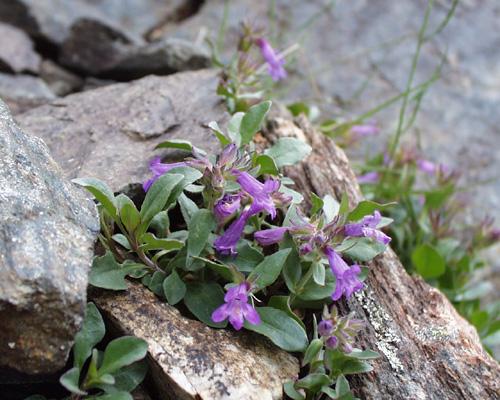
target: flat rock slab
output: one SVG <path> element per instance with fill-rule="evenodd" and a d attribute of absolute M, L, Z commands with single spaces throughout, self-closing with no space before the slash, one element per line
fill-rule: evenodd
<path fill-rule="evenodd" d="M 134 183 L 141 183 L 149 177 L 148 162 L 152 157 L 155 145 L 165 140 L 174 138 L 191 140 L 204 149 L 217 146 L 217 141 L 206 125 L 209 121 L 215 120 L 221 123 L 227 119 L 225 108 L 216 94 L 217 79 L 214 71 L 204 70 L 177 74 L 166 77 L 151 76 L 130 83 L 116 84 L 72 95 L 29 111 L 17 117 L 21 127 L 27 132 L 40 137 L 47 143 L 52 155 L 69 177 L 95 177 L 108 183 L 113 190 L 118 191 Z"/>
<path fill-rule="evenodd" d="M 20 370 L 25 373 L 47 373 L 58 370 L 64 366 L 75 335 L 81 324 L 86 302 L 87 274 L 93 258 L 93 246 L 99 227 L 95 206 L 84 197 L 83 193 L 64 178 L 62 172 L 50 156 L 46 145 L 39 139 L 25 134 L 14 122 L 5 104 L 0 100 L 0 322 L 0 365 Z"/>
<path fill-rule="evenodd" d="M 22 75 L 15 75 L 0 73 L 0 99 L 6 102 L 10 109 L 12 114 L 16 115 L 32 108 L 37 107 L 50 101 L 56 99 L 56 96 L 42 79 L 34 76 L 21 74 Z"/>
<path fill-rule="evenodd" d="M 0 37 L 2 41 L 2 45 L 0 47 L 0 69 L 5 69 L 9 72 L 13 72 L 17 73 L 24 72 L 28 72 L 37 73 L 39 70 L 41 58 L 34 50 L 34 45 L 29 36 L 19 29 L 13 26 L 2 23 L 0 23 Z"/>
<path fill-rule="evenodd" d="M 297 376 L 299 369 L 298 360 L 288 353 L 278 349 L 267 340 L 253 333 L 213 329 L 200 322 L 183 317 L 178 310 L 159 299 L 146 288 L 139 284 L 131 283 L 127 291 L 116 293 L 101 291 L 92 292 L 91 297 L 114 327 L 123 333 L 135 335 L 147 341 L 149 348 L 149 361 L 154 379 L 162 399 L 170 398 L 181 400 L 217 400 L 221 399 L 242 400 L 261 400 L 282 399 L 282 386 L 284 382 Z"/>

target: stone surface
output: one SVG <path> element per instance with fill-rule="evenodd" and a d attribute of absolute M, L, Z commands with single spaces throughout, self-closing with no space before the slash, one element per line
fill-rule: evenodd
<path fill-rule="evenodd" d="M 99 227 L 95 206 L 84 197 L 82 193 L 63 177 L 62 172 L 50 156 L 46 145 L 39 139 L 25 134 L 14 122 L 5 104 L 0 101 L 0 217 L 0 319 L 2 326 L 0 333 L 0 365 L 20 370 L 25 373 L 46 373 L 58 370 L 64 366 L 73 341 L 73 337 L 80 327 L 86 302 L 87 273 L 93 259 L 93 246 Z"/>
<path fill-rule="evenodd" d="M 41 60 L 39 55 L 35 52 L 33 43 L 29 37 L 21 30 L 10 25 L 0 23 L 0 36 L 2 43 L 0 47 L 0 70 L 4 69 L 8 72 L 20 73 L 21 72 L 27 72 L 38 73 Z"/>
<path fill-rule="evenodd" d="M 184 14 L 186 10 L 190 9 L 192 1 L 188 0 L 171 0 L 167 1 L 159 0 L 10 0 L 0 2 L 0 20 L 17 26 L 34 36 L 55 45 L 60 45 L 66 38 L 74 22 L 82 18 L 88 18 L 108 24 L 118 26 L 122 32 L 127 32 L 138 36 L 147 34 L 157 24 L 165 20 L 175 20 Z"/>
<path fill-rule="evenodd" d="M 341 313 L 355 312 L 356 317 L 368 322 L 366 328 L 358 337 L 360 347 L 373 349 L 381 354 L 381 358 L 374 361 L 374 371 L 367 374 L 356 375 L 351 378 L 351 386 L 358 397 L 364 399 L 497 399 L 500 392 L 500 366 L 482 347 L 476 329 L 462 318 L 443 294 L 426 283 L 420 277 L 408 275 L 394 252 L 390 248 L 368 265 L 370 270 L 367 280 L 367 289 L 357 293 L 348 301 L 338 302 Z M 293 122 L 279 117 L 270 121 L 264 136 L 271 142 L 282 136 L 295 136 L 306 140 L 313 150 L 310 156 L 298 166 L 286 168 L 285 175 L 295 180 L 296 188 L 309 200 L 308 194 L 312 192 L 322 196 L 329 194 L 340 200 L 345 192 L 348 196 L 351 207 L 355 206 L 362 198 L 356 179 L 345 153 L 331 141 L 315 130 L 305 118 L 300 118 Z"/>
<path fill-rule="evenodd" d="M 39 75 L 56 95 L 63 96 L 76 91 L 83 87 L 84 82 L 80 77 L 66 70 L 57 64 L 50 60 L 43 60 L 40 66 L 40 70 Z"/>
<path fill-rule="evenodd" d="M 217 79 L 215 71 L 203 70 L 176 74 L 166 77 L 148 77 L 133 82 L 116 84 L 68 96 L 53 103 L 29 111 L 17 117 L 20 125 L 26 132 L 40 137 L 47 143 L 52 155 L 69 177 L 95 177 L 108 183 L 114 191 L 118 191 L 133 183 L 141 183 L 149 177 L 148 162 L 154 155 L 154 146 L 164 140 L 175 138 L 190 139 L 203 148 L 216 145 L 217 141 L 205 124 L 213 120 L 223 123 L 227 118 L 225 108 L 216 94 Z"/>
<path fill-rule="evenodd" d="M 198 321 L 191 320 L 180 315 L 179 311 L 158 298 L 146 288 L 139 284 L 130 284 L 128 290 L 120 293 L 98 292 L 91 294 L 93 300 L 113 326 L 123 333 L 135 335 L 148 341 L 150 369 L 161 399 L 169 398 L 181 400 L 217 400 L 221 399 L 242 400 L 260 400 L 283 399 L 282 386 L 284 382 L 297 376 L 299 369 L 298 360 L 288 353 L 277 348 L 265 339 L 255 334 L 213 329 Z"/>
<path fill-rule="evenodd" d="M 198 46 L 189 41 L 178 39 L 166 39 L 149 43 L 145 43 L 139 39 L 123 34 L 118 30 L 94 20 L 86 19 L 81 19 L 74 24 L 69 35 L 62 45 L 59 59 L 62 64 L 88 75 L 104 77 L 120 80 L 128 80 L 142 77 L 150 74 L 163 75 L 179 71 L 201 69 L 210 65 L 210 54 L 205 47 Z"/>
<path fill-rule="evenodd" d="M 38 106 L 48 102 L 56 98 L 56 96 L 42 79 L 29 75 L 13 75 L 0 73 L 0 98 L 4 100 L 8 105 L 10 107 L 13 114 L 18 114 L 27 110 Z"/>

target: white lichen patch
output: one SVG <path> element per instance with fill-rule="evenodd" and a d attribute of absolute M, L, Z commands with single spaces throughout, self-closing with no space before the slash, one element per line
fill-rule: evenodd
<path fill-rule="evenodd" d="M 377 341 L 377 347 L 385 356 L 393 369 L 399 372 L 403 372 L 404 368 L 397 354 L 399 348 L 395 345 L 401 341 L 401 339 L 393 327 L 393 320 L 382 307 L 377 304 L 373 297 L 372 290 L 368 288 L 363 291 L 357 292 L 354 294 L 356 299 L 363 308 L 368 314 L 370 323 L 374 328 Z"/>

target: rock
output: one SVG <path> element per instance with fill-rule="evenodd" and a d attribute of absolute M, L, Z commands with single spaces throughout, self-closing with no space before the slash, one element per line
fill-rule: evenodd
<path fill-rule="evenodd" d="M 61 64 L 86 74 L 94 75 L 98 75 L 111 69 L 127 56 L 132 49 L 134 44 L 139 45 L 142 41 L 127 34 L 122 33 L 119 29 L 108 24 L 96 20 L 83 18 L 75 22 L 67 38 L 62 44 L 59 60 Z"/>
<path fill-rule="evenodd" d="M 13 75 L 0 73 L 0 98 L 4 100 L 11 109 L 13 114 L 15 115 L 48 102 L 56 98 L 55 94 L 50 89 L 44 81 L 40 78 L 28 75 Z"/>
<path fill-rule="evenodd" d="M 298 360 L 290 354 L 277 348 L 265 339 L 255 334 L 213 329 L 200 322 L 183 317 L 178 310 L 159 299 L 146 288 L 139 284 L 130 283 L 128 291 L 116 293 L 101 291 L 91 294 L 93 300 L 113 326 L 124 334 L 131 334 L 148 341 L 150 370 L 159 393 L 160 398 L 173 398 L 181 400 L 217 400 L 221 399 L 242 400 L 267 400 L 283 398 L 282 386 L 285 381 L 297 377 L 299 370 Z"/>
<path fill-rule="evenodd" d="M 4 70 L 15 73 L 27 72 L 38 73 L 41 60 L 40 56 L 35 52 L 33 43 L 29 37 L 22 31 L 10 25 L 0 23 L 0 36 L 2 39 L 2 46 L 0 46 L 0 70 Z"/>
<path fill-rule="evenodd" d="M 53 45 L 60 45 L 66 38 L 74 22 L 79 19 L 84 18 L 95 20 L 110 25 L 117 26 L 122 33 L 128 33 L 139 36 L 144 35 L 157 24 L 165 20 L 176 19 L 191 7 L 191 0 L 171 0 L 167 1 L 161 0 L 11 0 L 0 2 L 0 20 L 17 26 L 35 37 L 43 40 Z"/>
<path fill-rule="evenodd" d="M 54 93 L 59 96 L 63 96 L 76 91 L 83 87 L 84 82 L 81 78 L 58 65 L 50 60 L 43 60 L 40 67 L 39 75 L 47 84 Z"/>
<path fill-rule="evenodd" d="M 178 39 L 166 39 L 147 44 L 137 38 L 123 34 L 118 30 L 94 20 L 82 19 L 74 24 L 68 37 L 62 45 L 59 61 L 64 65 L 88 75 L 104 77 L 121 80 L 127 80 L 139 78 L 150 74 L 163 75 L 180 71 L 199 69 L 210 66 L 210 54 L 205 47 L 198 46 L 189 41 Z"/>
<path fill-rule="evenodd" d="M 64 178 L 62 172 L 50 156 L 46 145 L 39 139 L 25 134 L 14 122 L 5 104 L 0 101 L 0 219 L 0 318 L 2 325 L 0 332 L 0 366 L 6 366 L 30 374 L 52 372 L 64 367 L 75 334 L 80 328 L 86 303 L 87 274 L 93 258 L 93 246 L 99 227 L 95 206 L 84 197 L 82 192 Z"/>
<path fill-rule="evenodd" d="M 164 140 L 175 138 L 190 139 L 204 149 L 217 145 L 217 141 L 205 124 L 213 120 L 223 123 L 227 118 L 225 108 L 215 92 L 217 84 L 216 72 L 209 70 L 186 72 L 164 77 L 150 76 L 134 82 L 116 84 L 72 95 L 29 111 L 16 117 L 22 128 L 27 132 L 40 137 L 47 143 L 52 155 L 65 172 L 67 177 L 95 177 L 106 182 L 116 191 L 126 188 L 129 184 L 142 182 L 149 177 L 148 160 L 153 157 L 155 145 Z"/>
<path fill-rule="evenodd" d="M 160 40 L 132 50 L 128 55 L 109 71 L 104 71 L 105 75 L 118 79 L 130 79 L 142 77 L 149 74 L 162 75 L 170 74 L 175 72 L 200 69 L 205 68 L 210 66 L 210 53 L 205 47 L 197 45 L 190 41 L 172 38 Z"/>

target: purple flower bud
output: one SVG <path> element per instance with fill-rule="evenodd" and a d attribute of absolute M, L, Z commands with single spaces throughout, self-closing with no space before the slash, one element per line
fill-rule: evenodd
<path fill-rule="evenodd" d="M 158 178 L 172 169 L 178 167 L 186 166 L 187 164 L 186 162 L 182 162 L 170 163 L 166 164 L 161 162 L 161 157 L 155 157 L 150 163 L 149 169 L 153 172 L 153 177 L 146 181 L 143 185 L 143 189 L 147 192 L 151 186 Z"/>
<path fill-rule="evenodd" d="M 360 184 L 373 184 L 378 182 L 380 178 L 380 176 L 378 172 L 369 172 L 364 174 L 357 177 L 359 185 Z"/>
<path fill-rule="evenodd" d="M 225 222 L 231 217 L 239 210 L 241 206 L 241 202 L 240 195 L 235 195 L 225 194 L 222 198 L 215 203 L 214 210 L 214 214 L 219 224 L 223 224 Z"/>
<path fill-rule="evenodd" d="M 287 77 L 287 72 L 283 67 L 285 60 L 277 55 L 267 40 L 263 38 L 256 39 L 256 43 L 259 47 L 262 55 L 268 65 L 268 71 L 274 81 L 278 81 Z"/>
<path fill-rule="evenodd" d="M 238 151 L 238 147 L 233 142 L 225 147 L 220 155 L 218 160 L 217 165 L 221 167 L 231 164 L 234 162 Z"/>
<path fill-rule="evenodd" d="M 359 265 L 355 264 L 350 267 L 346 263 L 335 250 L 328 246 L 323 250 L 329 261 L 330 267 L 336 279 L 335 291 L 333 292 L 331 297 L 335 301 L 339 300 L 344 295 L 347 299 L 355 292 L 361 290 L 364 286 L 358 277 L 361 271 Z"/>
<path fill-rule="evenodd" d="M 381 221 L 382 218 L 380 213 L 376 210 L 373 215 L 365 216 L 360 222 L 348 224 L 344 225 L 344 235 L 351 237 L 370 237 L 379 242 L 386 245 L 391 241 L 391 238 L 376 228 Z"/>
<path fill-rule="evenodd" d="M 311 243 L 309 242 L 307 243 L 305 243 L 300 246 L 299 251 L 300 254 L 303 255 L 307 254 L 313 251 L 313 247 Z"/>
<path fill-rule="evenodd" d="M 437 172 L 438 168 L 438 166 L 434 163 L 428 160 L 423 159 L 419 159 L 417 162 L 417 166 L 419 170 L 429 175 L 433 175 Z"/>
<path fill-rule="evenodd" d="M 352 134 L 352 139 L 356 141 L 360 139 L 378 134 L 381 130 L 376 126 L 375 122 L 372 121 L 365 124 L 357 125 L 353 125 L 350 130 Z"/>
<path fill-rule="evenodd" d="M 332 349 L 336 348 L 338 344 L 338 340 L 336 336 L 332 336 L 328 338 L 325 343 L 327 347 Z"/>
<path fill-rule="evenodd" d="M 318 332 L 320 335 L 325 337 L 330 336 L 333 331 L 333 322 L 329 320 L 322 320 L 318 325 Z"/>
<path fill-rule="evenodd" d="M 254 239 L 262 246 L 268 246 L 279 242 L 283 240 L 285 233 L 291 228 L 287 227 L 280 227 L 264 230 L 258 231 L 254 233 Z"/>
<path fill-rule="evenodd" d="M 344 353 L 351 353 L 353 349 L 352 345 L 349 343 L 345 342 L 342 347 Z"/>
<path fill-rule="evenodd" d="M 237 255 L 236 246 L 242 235 L 243 231 L 248 219 L 253 215 L 247 210 L 242 212 L 238 219 L 237 219 L 227 228 L 222 236 L 220 236 L 215 240 L 214 245 L 215 249 L 220 253 L 226 255 Z"/>
<path fill-rule="evenodd" d="M 211 317 L 213 321 L 217 323 L 229 319 L 230 324 L 237 330 L 239 330 L 243 327 L 245 320 L 254 325 L 260 324 L 260 317 L 256 310 L 248 303 L 248 297 L 250 286 L 248 282 L 244 282 L 239 285 L 229 289 L 224 298 L 225 303 L 219 307 L 213 312 Z"/>

